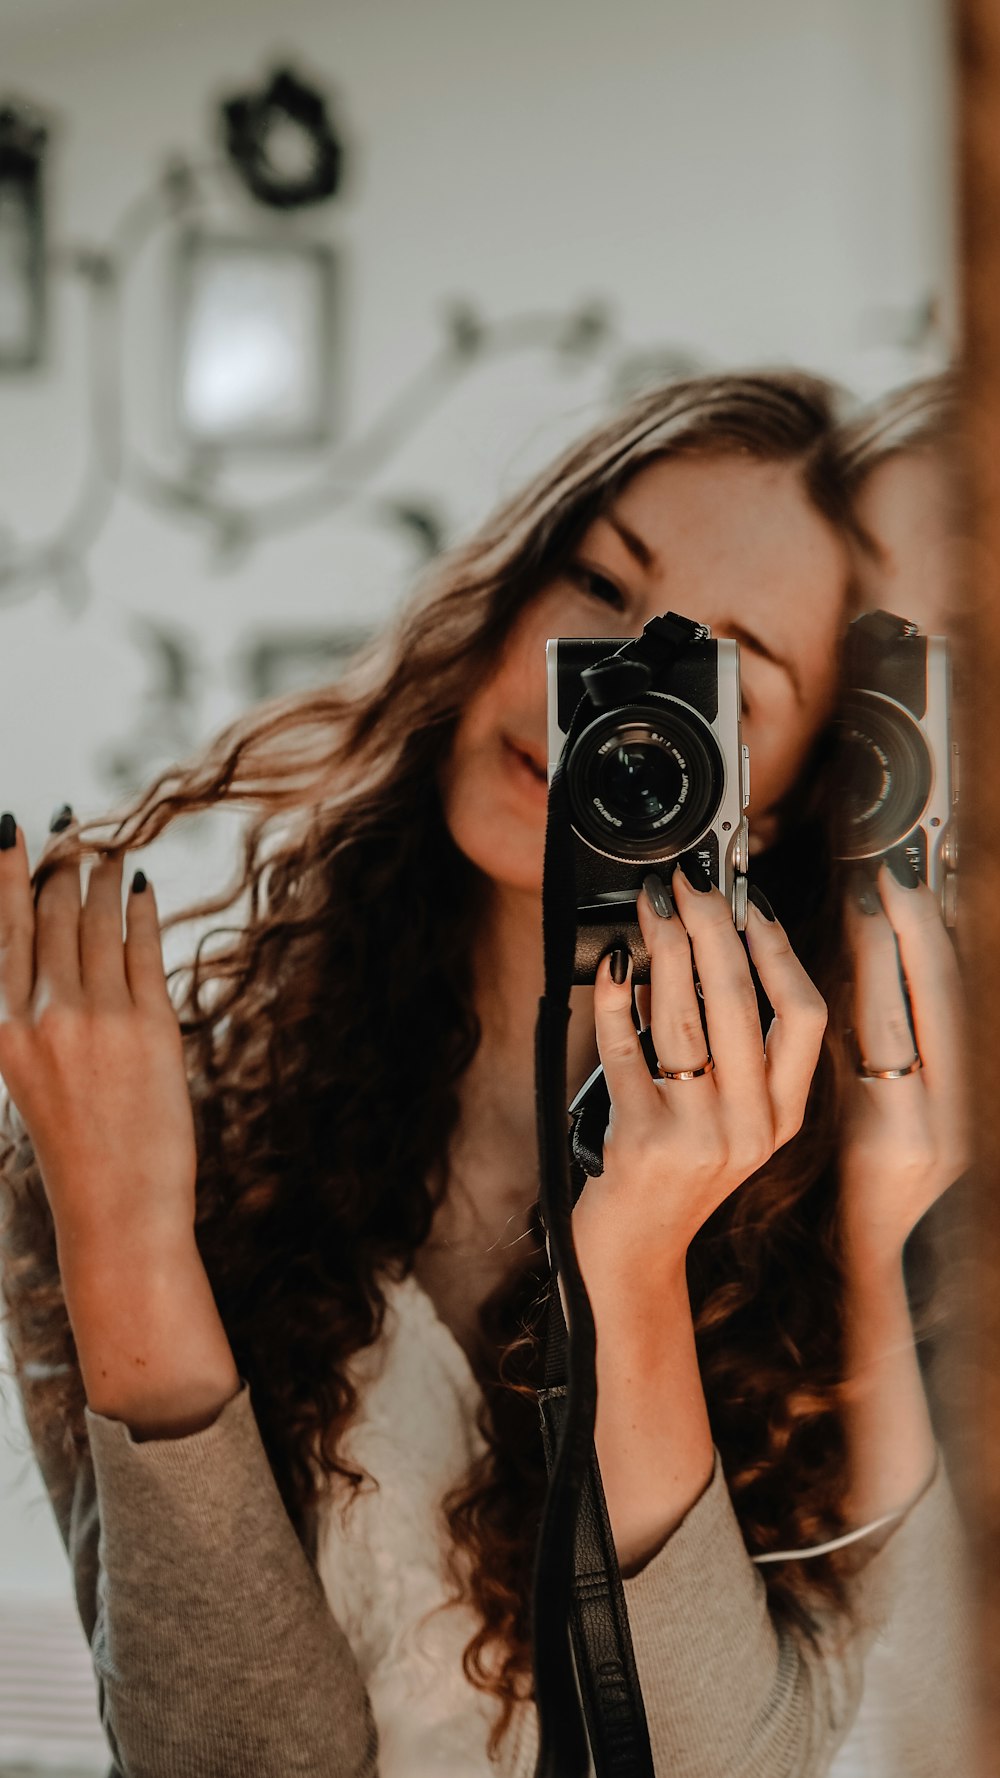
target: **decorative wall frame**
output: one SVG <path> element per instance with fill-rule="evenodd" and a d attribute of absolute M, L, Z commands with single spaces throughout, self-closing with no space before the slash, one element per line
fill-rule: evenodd
<path fill-rule="evenodd" d="M 48 129 L 37 110 L 21 101 L 0 104 L 0 372 L 18 372 L 34 369 L 43 361 L 47 319 L 43 171 Z"/>
<path fill-rule="evenodd" d="M 238 236 L 192 228 L 180 234 L 176 260 L 175 360 L 171 379 L 176 398 L 175 418 L 179 435 L 190 449 L 214 451 L 317 449 L 328 444 L 333 434 L 337 322 L 337 261 L 334 249 L 325 243 L 262 233 Z"/>

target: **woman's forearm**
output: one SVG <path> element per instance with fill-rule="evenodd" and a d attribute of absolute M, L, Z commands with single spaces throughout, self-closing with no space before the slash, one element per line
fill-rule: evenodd
<path fill-rule="evenodd" d="M 622 1572 L 633 1575 L 657 1552 L 707 1486 L 713 1473 L 713 1444 L 698 1364 L 683 1257 L 652 1293 L 647 1280 L 636 1278 L 611 1300 L 596 1300 L 598 1402 L 595 1443 L 612 1530 Z"/>
<path fill-rule="evenodd" d="M 847 1239 L 847 1275 L 844 1394 L 851 1477 L 850 1516 L 860 1524 L 906 1506 L 932 1477 L 936 1458 L 936 1445 L 916 1351 L 900 1254 L 873 1254 L 862 1241 Z"/>
<path fill-rule="evenodd" d="M 205 1428 L 241 1387 L 236 1365 L 192 1231 L 179 1236 L 176 1243 L 143 1244 L 139 1252 L 108 1229 L 101 1238 L 59 1238 L 59 1261 L 66 1302 L 89 1406 L 94 1413 L 125 1422 L 137 1439 L 180 1437 Z"/>

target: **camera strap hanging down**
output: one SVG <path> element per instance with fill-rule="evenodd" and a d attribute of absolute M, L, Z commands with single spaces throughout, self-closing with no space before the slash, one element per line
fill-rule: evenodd
<path fill-rule="evenodd" d="M 597 1778 L 653 1778 L 654 1768 L 620 1572 L 593 1441 L 596 1410 L 596 1340 L 592 1309 L 577 1259 L 572 1230 L 572 1208 L 586 1177 L 581 1166 L 571 1167 L 567 1116 L 566 1041 L 574 966 L 576 900 L 570 811 L 561 762 L 550 785 L 543 893 L 545 985 L 536 1028 L 536 1100 L 540 1170 L 540 1207 L 549 1243 L 552 1289 L 547 1313 L 544 1382 L 538 1396 L 549 1481 L 536 1557 L 532 1605 L 533 1646 L 540 1743 L 534 1778 L 587 1778 L 589 1738 Z M 591 707 L 612 701 L 604 695 L 653 656 L 655 663 L 706 633 L 702 627 L 669 613 L 585 676 L 586 692 L 573 718 L 563 757 Z M 565 1294 L 568 1330 L 560 1307 L 559 1280 Z"/>

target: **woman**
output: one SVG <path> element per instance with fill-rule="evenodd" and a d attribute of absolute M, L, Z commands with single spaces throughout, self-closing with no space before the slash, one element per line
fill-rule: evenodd
<path fill-rule="evenodd" d="M 950 375 L 924 378 L 889 392 L 846 422 L 839 432 L 839 446 L 858 515 L 872 545 L 858 560 L 857 588 L 861 609 L 883 608 L 903 614 L 929 633 L 951 633 L 957 604 L 960 500 L 952 458 L 958 435 L 957 389 Z"/>
<path fill-rule="evenodd" d="M 437 569 L 392 632 L 343 684 L 264 706 L 149 791 L 101 841 L 68 831 L 47 852 L 32 895 L 22 835 L 7 816 L 0 832 L 1 1069 L 17 1109 L 5 1170 L 10 1206 L 6 1287 L 27 1418 L 68 1540 L 121 1771 L 417 1773 L 533 1769 L 527 1605 L 543 1478 L 524 1318 L 545 1277 L 535 1207 L 531 1034 L 540 980 L 539 890 L 545 813 L 543 640 L 550 634 L 628 635 L 669 605 L 740 639 L 758 860 L 814 981 L 759 894 L 746 941 L 775 1017 L 763 1050 L 753 977 L 726 906 L 691 863 L 647 883 L 639 913 L 654 963 L 649 1015 L 662 1067 L 698 1078 L 654 1083 L 638 1063 L 625 956 L 604 961 L 594 990 L 578 990 L 568 1039 L 571 1083 L 603 1058 L 615 1105 L 602 1178 L 589 1182 L 573 1216 L 599 1337 L 597 1445 L 659 1768 L 688 1774 L 824 1772 L 856 1705 L 862 1660 L 904 1532 L 948 1512 L 919 1398 L 898 1355 L 884 1375 L 883 1338 L 901 1327 L 887 1256 L 913 1205 L 891 1214 L 893 1171 L 853 1191 L 843 1266 L 834 1167 L 841 1043 L 821 999 L 838 974 L 838 901 L 826 841 L 806 860 L 797 839 L 824 840 L 824 782 L 851 532 L 821 384 L 792 376 L 707 379 L 647 394 L 572 450 Z M 199 946 L 178 1023 L 165 988 L 154 899 L 139 873 L 120 929 L 121 860 L 184 812 L 228 798 L 256 809 L 239 882 L 199 915 L 247 901 L 241 924 L 224 948 Z M 899 1516 L 921 1492 L 921 1504 L 857 1576 L 857 1549 L 755 1567 L 749 1557 L 823 1543 L 867 1513 Z M 883 915 L 945 967 L 916 890 L 881 875 Z M 868 1058 L 890 1067 L 899 1031 L 875 1011 Z M 869 1458 L 871 1417 L 896 1427 L 892 1459 Z M 715 1066 L 708 1075 L 690 951 L 697 961 Z M 444 1493 L 450 1539 L 438 1562 L 433 1518 Z M 427 1500 L 400 1471 L 417 1448 Z M 463 1602 L 442 1614 L 444 1561 Z M 97 853 L 81 909 L 78 859 Z M 841 1402 L 844 1361 L 861 1391 Z"/>

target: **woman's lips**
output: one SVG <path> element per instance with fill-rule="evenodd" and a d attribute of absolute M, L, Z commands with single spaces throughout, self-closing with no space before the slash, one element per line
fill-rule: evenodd
<path fill-rule="evenodd" d="M 505 758 L 517 780 L 537 801 L 547 802 L 548 790 L 546 764 L 535 751 L 505 735 L 502 738 Z"/>

